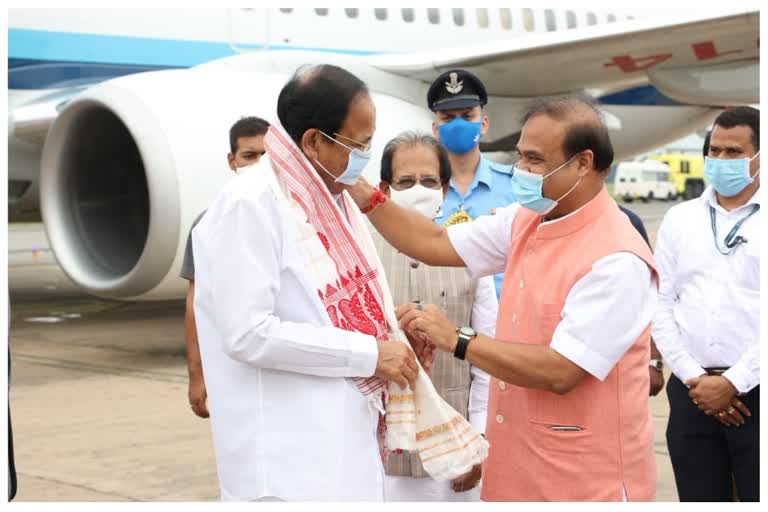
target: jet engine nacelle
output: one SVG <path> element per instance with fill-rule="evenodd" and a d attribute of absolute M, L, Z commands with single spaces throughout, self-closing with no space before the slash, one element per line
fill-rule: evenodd
<path fill-rule="evenodd" d="M 183 297 L 187 284 L 178 275 L 189 230 L 196 216 L 204 210 L 232 174 L 226 163 L 229 127 L 241 116 L 254 115 L 274 121 L 279 91 L 289 78 L 288 74 L 253 71 L 223 71 L 192 68 L 130 75 L 92 86 L 70 102 L 52 125 L 43 150 L 40 181 L 42 215 L 53 252 L 65 273 L 86 292 L 102 297 L 126 299 L 163 299 Z M 372 93 L 377 109 L 377 128 L 373 146 L 374 156 L 365 173 L 370 182 L 377 183 L 382 146 L 405 127 L 428 131 L 432 120 L 428 111 L 391 96 Z"/>

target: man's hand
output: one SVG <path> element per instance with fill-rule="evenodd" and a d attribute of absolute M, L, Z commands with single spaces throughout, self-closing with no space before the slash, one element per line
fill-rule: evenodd
<path fill-rule="evenodd" d="M 726 426 L 739 426 L 745 424 L 746 420 L 745 418 L 751 416 L 751 411 L 746 406 L 746 405 L 737 398 L 734 398 L 728 407 L 724 410 L 719 411 L 709 410 L 704 411 L 707 415 L 711 416 L 720 423 Z"/>
<path fill-rule="evenodd" d="M 194 413 L 201 418 L 209 418 L 209 412 L 206 405 L 207 393 L 202 371 L 195 372 L 190 372 L 189 377 L 188 394 L 189 402 Z"/>
<path fill-rule="evenodd" d="M 430 374 L 434 358 L 433 352 L 434 348 L 434 345 L 426 341 L 424 337 L 411 336 L 408 332 L 403 331 L 411 346 L 419 362 L 425 371 Z"/>
<path fill-rule="evenodd" d="M 412 303 L 407 303 L 397 307 L 396 312 L 400 328 L 406 331 L 409 335 L 426 343 L 434 345 L 437 349 L 448 352 L 454 352 L 458 339 L 455 325 L 451 322 L 437 306 L 430 304 L 423 305 Z"/>
<path fill-rule="evenodd" d="M 387 340 L 378 342 L 378 356 L 376 369 L 374 375 L 381 378 L 398 383 L 403 390 L 410 384 L 411 389 L 414 389 L 418 370 L 418 366 L 413 352 L 405 343 L 394 340 Z"/>
<path fill-rule="evenodd" d="M 665 380 L 662 372 L 653 367 L 649 365 L 650 383 L 650 389 L 649 396 L 656 396 L 663 388 Z"/>
<path fill-rule="evenodd" d="M 353 186 L 347 189 L 347 191 L 360 209 L 364 209 L 370 205 L 372 196 L 374 192 L 374 188 L 361 176 Z"/>
<path fill-rule="evenodd" d="M 684 383 L 690 388 L 689 393 L 690 397 L 700 410 L 705 411 L 709 410 L 716 411 L 721 411 L 727 409 L 737 394 L 737 390 L 727 378 L 717 375 L 713 376 L 707 375 L 703 375 L 699 377 L 689 379 Z"/>
<path fill-rule="evenodd" d="M 479 464 L 474 466 L 470 471 L 462 475 L 451 481 L 451 486 L 453 491 L 458 493 L 468 491 L 474 488 L 480 480 L 482 475 L 482 466 Z"/>

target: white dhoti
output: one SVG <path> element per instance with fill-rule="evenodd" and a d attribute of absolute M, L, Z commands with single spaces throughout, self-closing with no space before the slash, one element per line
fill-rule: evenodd
<path fill-rule="evenodd" d="M 438 481 L 431 478 L 417 478 L 402 476 L 394 476 L 386 475 L 385 480 L 384 502 L 480 502 L 480 484 L 470 490 L 458 493 L 452 490 L 450 481 Z"/>

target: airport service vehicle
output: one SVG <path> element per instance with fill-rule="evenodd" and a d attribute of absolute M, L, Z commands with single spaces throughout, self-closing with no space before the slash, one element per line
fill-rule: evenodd
<path fill-rule="evenodd" d="M 663 154 L 650 156 L 647 158 L 656 160 L 669 166 L 670 170 L 670 179 L 674 182 L 677 196 L 687 200 L 699 197 L 704 190 L 706 186 L 703 170 L 703 164 L 704 160 L 702 156 L 679 153 L 673 154 Z"/>
<path fill-rule="evenodd" d="M 614 186 L 614 195 L 621 198 L 627 203 L 637 199 L 647 202 L 654 199 L 673 200 L 676 196 L 675 184 L 670 179 L 670 169 L 666 164 L 653 160 L 647 160 L 636 162 L 623 162 L 618 165 L 616 172 Z"/>

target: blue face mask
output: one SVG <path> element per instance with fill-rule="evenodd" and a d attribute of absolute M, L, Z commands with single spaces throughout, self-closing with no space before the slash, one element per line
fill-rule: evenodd
<path fill-rule="evenodd" d="M 346 168 L 342 174 L 337 177 L 330 172 L 315 158 L 315 162 L 330 176 L 338 183 L 350 186 L 354 185 L 358 180 L 371 157 L 371 152 L 351 148 L 333 138 L 321 131 L 319 132 L 329 139 L 349 150 L 348 161 Z"/>
<path fill-rule="evenodd" d="M 564 163 L 552 171 L 543 176 L 520 169 L 515 164 L 513 174 L 511 178 L 512 184 L 512 191 L 516 199 L 522 206 L 531 210 L 540 215 L 545 215 L 554 209 L 560 201 L 573 191 L 581 181 L 581 176 L 572 188 L 557 200 L 554 200 L 544 197 L 542 192 L 543 180 L 552 175 L 564 167 L 574 159 L 576 154 Z"/>
<path fill-rule="evenodd" d="M 465 154 L 472 150 L 479 142 L 481 127 L 481 122 L 470 122 L 458 117 L 447 123 L 438 126 L 438 134 L 440 140 L 451 153 L 460 154 Z"/>
<path fill-rule="evenodd" d="M 759 150 L 752 158 L 724 159 L 705 157 L 704 166 L 704 175 L 716 192 L 725 197 L 731 197 L 738 194 L 754 181 L 754 176 L 751 176 L 749 170 L 749 162 L 759 155 Z M 755 172 L 755 176 L 759 173 L 759 169 Z"/>

